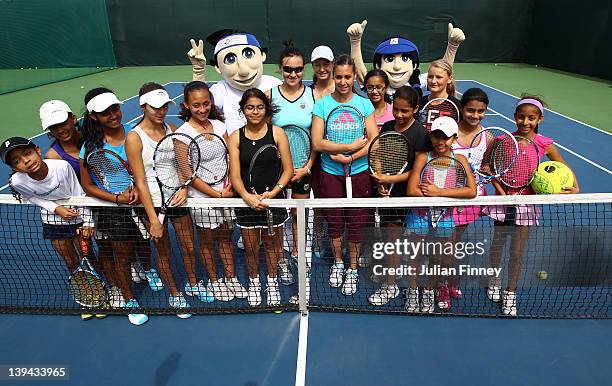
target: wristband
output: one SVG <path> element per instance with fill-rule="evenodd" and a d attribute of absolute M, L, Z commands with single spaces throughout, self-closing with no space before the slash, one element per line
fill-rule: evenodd
<path fill-rule="evenodd" d="M 118 207 L 120 205 L 119 200 L 119 194 L 115 194 L 115 202 Z"/>
<path fill-rule="evenodd" d="M 278 187 L 282 190 L 285 188 L 284 185 L 283 185 L 279 183 L 280 184 L 275 185 Z"/>
<path fill-rule="evenodd" d="M 309 175 L 311 175 L 311 171 L 310 167 L 309 167 L 306 165 L 303 167 L 306 168 L 308 176 Z"/>

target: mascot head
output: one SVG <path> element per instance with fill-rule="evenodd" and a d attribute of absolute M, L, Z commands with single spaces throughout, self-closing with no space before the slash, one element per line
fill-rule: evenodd
<path fill-rule="evenodd" d="M 235 88 L 243 91 L 253 87 L 260 79 L 263 73 L 263 63 L 266 59 L 266 50 L 261 48 L 260 44 L 254 35 L 241 31 L 224 29 L 216 32 L 208 36 L 206 41 L 214 47 L 214 54 L 211 63 L 219 74 Z"/>
<path fill-rule="evenodd" d="M 390 84 L 395 89 L 408 84 L 415 85 L 419 84 L 418 77 L 420 73 L 418 69 L 419 63 L 419 54 L 418 49 L 414 43 L 402 37 L 391 37 L 381 42 L 375 50 L 373 59 L 374 67 L 382 70 L 388 75 Z"/>

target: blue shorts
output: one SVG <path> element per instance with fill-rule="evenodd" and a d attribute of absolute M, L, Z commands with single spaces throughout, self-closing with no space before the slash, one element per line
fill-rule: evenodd
<path fill-rule="evenodd" d="M 431 222 L 429 218 L 418 216 L 412 209 L 406 217 L 406 229 L 420 236 L 428 236 L 448 238 L 452 236 L 454 231 L 455 225 L 452 216 L 444 217 L 437 222 L 436 228 L 431 227 Z"/>

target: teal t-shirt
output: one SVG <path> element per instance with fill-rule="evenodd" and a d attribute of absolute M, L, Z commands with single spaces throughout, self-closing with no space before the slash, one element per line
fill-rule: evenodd
<path fill-rule="evenodd" d="M 325 122 L 328 116 L 335 107 L 342 105 L 348 105 L 354 107 L 365 117 L 367 117 L 374 113 L 374 108 L 370 100 L 355 94 L 349 102 L 345 103 L 339 103 L 330 95 L 324 97 L 316 102 L 312 114 L 321 118 Z M 345 174 L 341 163 L 332 161 L 328 154 L 322 153 L 321 158 L 321 166 L 322 170 L 329 174 L 341 176 Z M 357 174 L 363 172 L 368 168 L 367 155 L 353 161 L 351 174 Z"/>
<path fill-rule="evenodd" d="M 303 93 L 294 101 L 287 100 L 280 92 L 278 87 L 271 89 L 271 103 L 279 110 L 272 116 L 272 123 L 277 126 L 296 125 L 303 128 L 310 133 L 310 129 L 312 121 L 312 113 L 315 102 L 312 89 L 308 87 L 304 87 Z"/>

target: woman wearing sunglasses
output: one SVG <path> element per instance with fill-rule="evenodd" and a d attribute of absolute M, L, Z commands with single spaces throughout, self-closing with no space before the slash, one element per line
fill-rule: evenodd
<path fill-rule="evenodd" d="M 267 92 L 267 94 L 276 110 L 272 118 L 272 123 L 277 126 L 284 127 L 291 125 L 298 126 L 310 134 L 312 118 L 312 112 L 315 102 L 313 89 L 302 84 L 305 62 L 303 53 L 298 48 L 294 47 L 292 40 L 284 43 L 285 48 L 281 53 L 279 60 L 279 67 L 283 77 L 283 83 Z M 309 161 L 302 167 L 295 167 L 293 176 L 290 183 L 292 190 L 292 199 L 304 199 L 309 198 L 312 184 L 311 172 L 317 156 L 317 152 L 311 151 Z M 294 279 L 285 258 L 279 260 L 280 275 L 282 283 L 288 285 L 293 283 Z M 297 237 L 286 237 L 286 240 L 293 239 L 292 243 L 285 243 L 285 248 L 289 249 L 293 258 L 297 260 Z M 293 227 L 286 231 L 296 233 L 296 212 L 292 210 Z M 293 137 L 289 136 L 290 145 Z"/>

